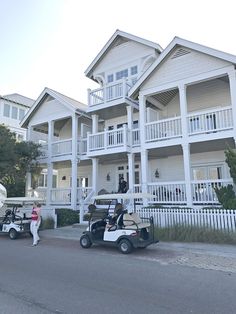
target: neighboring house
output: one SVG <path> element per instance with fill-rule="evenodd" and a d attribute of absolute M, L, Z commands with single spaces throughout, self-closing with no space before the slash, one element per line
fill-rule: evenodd
<path fill-rule="evenodd" d="M 235 148 L 236 130 L 236 78 L 235 74 L 236 56 L 225 53 L 176 37 L 164 50 L 157 44 L 117 30 L 90 65 L 85 72 L 86 76 L 100 84 L 96 90 L 88 90 L 88 107 L 48 88 L 43 91 L 23 120 L 22 126 L 28 129 L 28 138 L 41 143 L 44 154 L 40 160 L 44 169 L 39 179 L 38 193 L 45 196 L 47 205 L 81 208 L 89 202 L 92 195 L 102 190 L 117 192 L 119 179 L 122 175 L 128 183 L 129 191 L 148 192 L 155 197 L 148 202 L 170 205 L 178 205 L 194 207 L 218 204 L 214 189 L 232 182 L 223 151 L 228 147 Z"/>
<path fill-rule="evenodd" d="M 20 123 L 26 113 L 32 105 L 34 101 L 34 100 L 24 96 L 15 93 L 15 94 L 6 95 L 4 96 L 0 96 L 0 124 L 3 124 L 10 129 L 10 131 L 15 133 L 16 134 L 16 138 L 19 142 L 26 139 L 26 130 L 20 126 Z"/>

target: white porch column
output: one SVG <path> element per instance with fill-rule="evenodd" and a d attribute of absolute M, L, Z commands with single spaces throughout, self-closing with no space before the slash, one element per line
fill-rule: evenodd
<path fill-rule="evenodd" d="M 141 153 L 141 174 L 142 172 L 141 178 L 141 182 L 142 192 L 145 193 L 147 192 L 148 175 L 148 152 L 147 150 L 143 150 Z"/>
<path fill-rule="evenodd" d="M 132 130 L 133 126 L 133 107 L 131 106 L 126 106 L 127 111 L 127 115 L 128 129 Z"/>
<path fill-rule="evenodd" d="M 46 201 L 46 205 L 49 206 L 51 205 L 51 194 L 53 178 L 53 164 L 51 160 L 52 160 L 52 146 L 54 131 L 54 120 L 48 122 L 48 155 L 47 174 L 47 184 Z"/>
<path fill-rule="evenodd" d="M 182 144 L 183 154 L 184 169 L 185 179 L 186 191 L 187 205 L 188 207 L 192 207 L 193 203 L 192 191 L 191 186 L 191 170 L 190 151 L 190 144 Z"/>
<path fill-rule="evenodd" d="M 72 159 L 75 158 L 77 158 L 77 152 L 78 148 L 77 150 L 78 144 L 78 117 L 75 113 L 75 115 L 72 115 Z"/>
<path fill-rule="evenodd" d="M 191 170 L 190 149 L 190 145 L 188 142 L 188 134 L 187 113 L 187 100 L 186 89 L 186 85 L 182 84 L 178 86 L 179 90 L 180 104 L 181 119 L 182 131 L 182 143 L 183 157 L 184 169 L 185 181 L 186 191 L 187 205 L 188 207 L 192 207 L 193 200 L 192 196 L 191 181 Z"/>
<path fill-rule="evenodd" d="M 53 163 L 49 162 L 47 165 L 47 184 L 46 201 L 46 206 L 50 206 L 51 204 L 51 194 L 53 178 Z"/>
<path fill-rule="evenodd" d="M 232 108 L 233 120 L 234 138 L 235 144 L 236 142 L 236 72 L 232 67 L 232 72 L 231 70 L 228 74 L 229 78 L 230 89 L 231 101 Z"/>
<path fill-rule="evenodd" d="M 98 191 L 98 185 L 97 187 L 98 181 L 98 158 L 92 158 L 92 183 L 93 191 L 94 191 L 96 195 Z"/>
<path fill-rule="evenodd" d="M 129 153 L 128 156 L 128 160 L 129 176 L 129 190 L 130 188 L 133 193 L 134 191 L 134 156 L 136 156 L 132 153 Z"/>
<path fill-rule="evenodd" d="M 52 145 L 54 133 L 54 120 L 50 121 L 48 123 L 48 156 L 49 160 L 51 159 L 52 155 Z"/>
<path fill-rule="evenodd" d="M 183 142 L 185 143 L 187 139 L 188 134 L 187 121 L 187 104 L 186 89 L 186 85 L 179 85 L 178 87 L 179 91 L 180 109 L 181 116 L 182 134 Z"/>
<path fill-rule="evenodd" d="M 73 210 L 76 210 L 77 208 L 77 171 L 78 173 L 77 166 L 77 161 L 76 159 L 72 159 L 71 162 L 71 206 Z"/>
<path fill-rule="evenodd" d="M 146 136 L 146 127 L 145 129 L 146 121 L 146 97 L 142 95 L 140 95 L 139 100 L 139 114 L 140 132 L 140 140 L 141 148 L 144 148 L 145 144 Z"/>
<path fill-rule="evenodd" d="M 144 193 L 148 192 L 147 191 L 148 177 L 148 152 L 146 148 L 145 150 L 146 132 L 146 126 L 145 128 L 146 122 L 146 96 L 140 94 L 139 101 L 139 112 L 140 132 L 140 137 L 141 157 L 141 191 Z M 144 199 L 144 201 L 143 205 L 147 207 L 147 199 Z"/>
<path fill-rule="evenodd" d="M 92 116 L 92 133 L 97 133 L 98 131 L 98 115 L 94 114 Z"/>

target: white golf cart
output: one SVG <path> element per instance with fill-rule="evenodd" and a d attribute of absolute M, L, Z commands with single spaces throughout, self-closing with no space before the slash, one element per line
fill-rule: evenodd
<path fill-rule="evenodd" d="M 20 197 L 15 198 L 11 198 L 7 198 L 2 201 L 2 206 L 0 209 L 0 234 L 8 234 L 12 240 L 17 238 L 20 234 L 30 233 L 31 212 L 32 208 L 34 202 L 42 202 L 42 200 L 38 198 Z"/>
<path fill-rule="evenodd" d="M 124 194 L 107 194 L 94 197 L 94 204 L 89 205 L 89 211 L 85 216 L 88 221 L 88 227 L 86 231 L 84 231 L 80 239 L 80 245 L 84 248 L 89 248 L 93 244 L 98 244 L 117 246 L 121 253 L 126 254 L 130 253 L 135 248 L 145 248 L 150 245 L 158 242 L 158 239 L 155 239 L 153 218 L 142 218 L 135 212 L 136 200 L 144 198 L 152 198 L 152 194 L 136 193 L 128 193 Z M 129 211 L 124 207 L 128 200 L 133 204 L 132 212 Z M 114 211 L 112 217 L 109 213 L 111 212 L 111 207 L 114 207 Z M 103 206 L 106 208 L 101 208 Z"/>

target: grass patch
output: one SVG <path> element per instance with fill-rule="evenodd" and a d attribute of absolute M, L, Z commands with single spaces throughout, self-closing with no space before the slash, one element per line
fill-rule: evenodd
<path fill-rule="evenodd" d="M 155 233 L 159 240 L 164 241 L 192 242 L 212 243 L 219 244 L 236 244 L 236 233 L 230 232 L 225 232 L 218 230 L 211 229 L 206 227 L 205 228 L 201 227 L 192 226 L 174 225 L 174 226 L 163 228 L 155 228 Z"/>

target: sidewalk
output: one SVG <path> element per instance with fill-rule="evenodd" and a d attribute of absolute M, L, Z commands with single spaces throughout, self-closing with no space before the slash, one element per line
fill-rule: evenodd
<path fill-rule="evenodd" d="M 159 242 L 153 246 L 158 249 L 159 248 L 163 250 L 169 250 L 178 252 L 204 255 L 218 256 L 232 258 L 236 258 L 236 245 L 231 245 L 199 243 L 170 242 Z M 55 229 L 49 229 L 40 231 L 42 237 L 51 238 L 57 238 L 75 240 L 79 240 L 84 230 L 86 229 L 87 225 L 81 225 L 77 224 L 79 225 L 68 226 Z"/>

